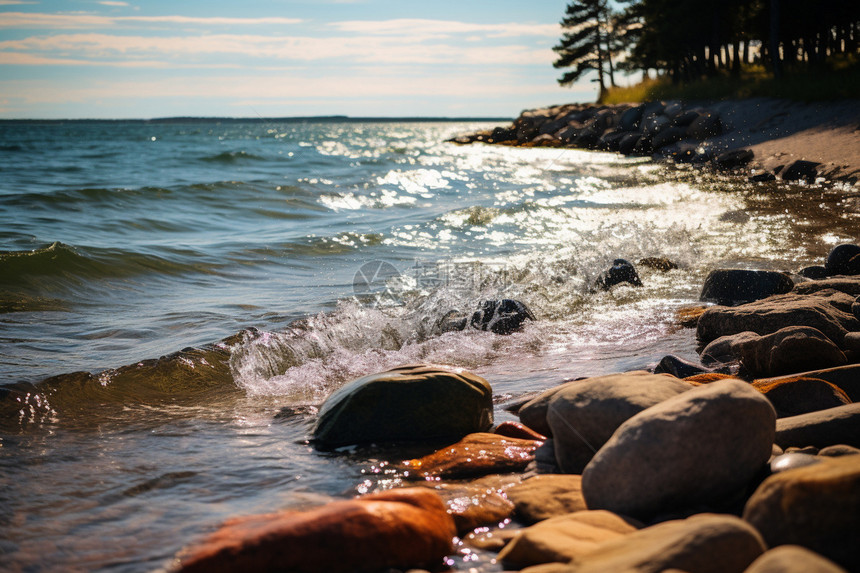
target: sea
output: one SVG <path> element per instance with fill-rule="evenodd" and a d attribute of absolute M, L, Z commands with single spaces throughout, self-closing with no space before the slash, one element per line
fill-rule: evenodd
<path fill-rule="evenodd" d="M 696 360 L 695 331 L 678 325 L 677 310 L 697 304 L 702 283 L 712 268 L 762 268 L 791 271 L 822 262 L 834 244 L 857 241 L 860 195 L 847 186 L 763 184 L 680 165 L 572 149 L 455 145 L 447 139 L 504 122 L 256 118 L 141 121 L 0 121 L 0 569 L 7 571 L 161 571 L 174 566 L 176 553 L 233 516 L 311 505 L 405 484 L 388 462 L 405 452 L 356 448 L 322 453 L 308 441 L 318 405 L 334 390 L 354 378 L 405 364 L 424 363 L 474 372 L 492 383 L 498 421 L 513 419 L 504 404 L 573 378 L 652 367 L 666 354 Z M 446 319 L 470 314 L 484 301 L 506 298 L 523 301 L 537 317 L 517 333 L 503 335 L 477 330 L 447 331 Z M 635 264 L 643 285 L 597 289 L 599 276 L 619 257 Z M 456 571 L 502 571 L 491 555 L 462 545 L 449 561 Z M 638 263 L 646 257 L 665 257 L 678 267 L 665 272 Z"/>

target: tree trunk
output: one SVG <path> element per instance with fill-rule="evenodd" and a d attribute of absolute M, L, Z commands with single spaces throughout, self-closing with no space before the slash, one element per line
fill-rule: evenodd
<path fill-rule="evenodd" d="M 776 79 L 782 78 L 783 74 L 783 68 L 779 50 L 780 36 L 780 25 L 779 0 L 770 0 L 770 42 L 769 51 L 771 58 L 773 73 Z"/>
<path fill-rule="evenodd" d="M 732 63 L 732 76 L 736 77 L 740 77 L 741 67 L 741 50 L 740 45 L 741 41 L 739 39 L 733 44 L 734 52 Z"/>

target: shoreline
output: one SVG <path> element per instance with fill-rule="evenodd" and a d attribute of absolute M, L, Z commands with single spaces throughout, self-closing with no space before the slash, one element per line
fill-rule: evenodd
<path fill-rule="evenodd" d="M 620 152 L 625 155 L 649 156 L 654 159 L 696 164 L 749 177 L 752 181 L 801 181 L 826 184 L 843 183 L 852 186 L 860 185 L 860 101 L 847 101 L 809 104 L 770 98 L 698 102 L 661 101 L 638 104 L 566 104 L 524 111 L 511 125 L 455 138 L 449 141 L 461 144 L 477 142 L 517 146 L 566 147 Z"/>

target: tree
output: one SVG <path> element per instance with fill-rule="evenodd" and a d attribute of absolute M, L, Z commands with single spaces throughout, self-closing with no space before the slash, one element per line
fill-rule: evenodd
<path fill-rule="evenodd" d="M 559 44 L 552 49 L 559 54 L 558 60 L 553 64 L 556 69 L 572 68 L 561 76 L 558 81 L 563 86 L 571 85 L 585 73 L 592 70 L 596 71 L 601 95 L 606 91 L 605 75 L 607 66 L 611 69 L 611 60 L 612 42 L 610 36 L 610 23 L 613 15 L 606 0 L 575 0 L 568 5 L 565 16 L 560 23 L 564 32 Z M 612 85 L 614 85 L 614 77 L 610 76 Z"/>

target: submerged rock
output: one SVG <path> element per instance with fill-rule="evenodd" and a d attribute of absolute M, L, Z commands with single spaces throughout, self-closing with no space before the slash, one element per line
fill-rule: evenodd
<path fill-rule="evenodd" d="M 421 458 L 404 461 L 400 466 L 415 476 L 455 478 L 523 470 L 535 458 L 535 451 L 543 442 L 535 440 L 512 438 L 490 433 L 474 433 L 453 444 Z"/>
<path fill-rule="evenodd" d="M 860 529 L 860 456 L 846 456 L 838 458 L 826 458 L 820 463 L 770 476 L 758 488 L 748 501 L 742 516 L 760 532 L 769 546 L 792 544 L 806 547 L 853 571 L 860 569 L 860 554 L 857 550 L 857 536 Z"/>
<path fill-rule="evenodd" d="M 318 447 L 331 448 L 354 444 L 417 441 L 431 442 L 457 440 L 470 433 L 489 430 L 493 420 L 492 390 L 487 380 L 467 372 L 456 372 L 423 365 L 410 365 L 363 377 L 348 383 L 330 395 L 320 409 L 319 417 L 313 431 L 314 442 Z"/>
<path fill-rule="evenodd" d="M 597 284 L 599 288 L 607 290 L 613 286 L 624 282 L 632 284 L 634 286 L 642 286 L 642 283 L 635 268 L 630 262 L 623 259 L 615 259 L 611 267 L 603 273 L 603 274 L 598 280 Z"/>
<path fill-rule="evenodd" d="M 589 509 L 604 509 L 639 518 L 649 518 L 659 513 L 717 502 L 745 487 L 764 466 L 771 455 L 776 415 L 768 400 L 748 384 L 738 380 L 728 379 L 693 388 L 641 412 L 622 424 L 588 464 L 583 473 L 583 491 Z"/>
<path fill-rule="evenodd" d="M 351 500 L 337 501 L 306 511 L 286 511 L 231 519 L 201 543 L 186 550 L 180 557 L 180 573 L 231 573 L 289 571 L 297 573 L 371 571 L 391 567 L 407 568 L 436 565 L 453 550 L 452 539 L 456 532 L 454 522 L 438 494 L 424 488 L 412 488 L 388 491 Z"/>
<path fill-rule="evenodd" d="M 732 269 L 718 269 L 711 272 L 705 280 L 700 296 L 701 301 L 712 301 L 724 306 L 732 306 L 766 298 L 775 294 L 782 294 L 790 292 L 794 285 L 793 281 L 785 274 L 779 272 L 760 270 Z"/>

